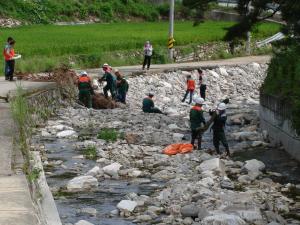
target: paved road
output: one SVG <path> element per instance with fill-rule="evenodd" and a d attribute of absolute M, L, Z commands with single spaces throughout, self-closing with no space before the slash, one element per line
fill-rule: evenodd
<path fill-rule="evenodd" d="M 269 56 L 250 56 L 248 57 L 241 57 L 223 60 L 213 60 L 209 61 L 191 62 L 184 63 L 164 64 L 159 64 L 151 65 L 150 73 L 151 72 L 159 72 L 167 70 L 185 70 L 183 69 L 189 70 L 198 68 L 203 67 L 227 66 L 246 64 L 254 62 L 261 63 L 265 63 L 269 62 L 271 57 Z M 126 75 L 132 73 L 134 73 L 143 72 L 142 67 L 141 65 L 136 65 L 134 66 L 128 66 L 118 67 L 118 68 L 122 73 Z M 98 69 L 87 69 L 87 72 L 92 75 L 98 75 L 100 70 Z"/>

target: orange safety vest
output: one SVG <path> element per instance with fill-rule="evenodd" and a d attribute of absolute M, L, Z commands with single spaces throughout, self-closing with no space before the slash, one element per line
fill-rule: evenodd
<path fill-rule="evenodd" d="M 13 48 L 10 48 L 9 52 L 7 52 L 7 48 L 4 48 L 3 53 L 3 55 L 6 61 L 13 60 L 11 59 L 15 56 L 15 52 Z"/>
<path fill-rule="evenodd" d="M 195 90 L 195 80 L 190 79 L 190 80 L 187 81 L 187 89 L 190 90 Z"/>
<path fill-rule="evenodd" d="M 78 83 L 89 83 L 90 82 L 90 78 L 87 76 L 80 76 L 78 81 L 80 82 Z"/>
<path fill-rule="evenodd" d="M 193 105 L 192 110 L 201 111 L 203 109 L 199 106 L 194 106 Z"/>

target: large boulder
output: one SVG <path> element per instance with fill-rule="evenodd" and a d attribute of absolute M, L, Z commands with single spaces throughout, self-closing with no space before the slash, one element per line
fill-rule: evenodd
<path fill-rule="evenodd" d="M 238 216 L 234 215 L 224 214 L 218 214 L 216 215 L 205 217 L 201 223 L 203 225 L 239 225 L 246 225 L 246 222 Z"/>
<path fill-rule="evenodd" d="M 74 192 L 78 191 L 82 191 L 91 189 L 98 186 L 98 180 L 92 176 L 78 176 L 80 177 L 76 177 L 69 181 L 67 185 L 67 190 L 70 191 L 74 191 Z"/>
<path fill-rule="evenodd" d="M 221 174 L 225 174 L 225 166 L 223 162 L 218 158 L 212 158 L 214 159 L 210 159 L 203 162 L 199 165 L 199 167 L 201 171 L 205 171 L 210 170 L 220 172 Z"/>
<path fill-rule="evenodd" d="M 107 166 L 103 167 L 103 169 L 104 173 L 113 177 L 117 177 L 118 175 L 118 173 L 120 169 L 122 166 L 121 164 L 114 162 L 116 163 L 113 163 Z"/>
<path fill-rule="evenodd" d="M 138 205 L 137 202 L 129 200 L 122 200 L 122 201 L 118 203 L 117 208 L 122 211 L 127 211 L 131 212 L 134 211 L 135 207 Z"/>
<path fill-rule="evenodd" d="M 244 170 L 245 168 L 248 172 L 249 173 L 257 172 L 262 171 L 265 169 L 265 164 L 262 162 L 256 159 L 254 159 L 246 161 L 246 163 L 243 168 Z"/>

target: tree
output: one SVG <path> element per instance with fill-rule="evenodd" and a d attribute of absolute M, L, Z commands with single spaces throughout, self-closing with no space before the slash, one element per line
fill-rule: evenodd
<path fill-rule="evenodd" d="M 216 2 L 216 0 L 183 0 L 182 2 L 184 6 L 185 6 L 191 9 L 191 10 L 195 10 L 194 26 L 199 25 L 204 20 L 204 16 L 205 12 L 209 9 L 209 3 Z"/>

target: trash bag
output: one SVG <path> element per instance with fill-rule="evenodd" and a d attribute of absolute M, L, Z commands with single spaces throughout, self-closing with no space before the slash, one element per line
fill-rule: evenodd
<path fill-rule="evenodd" d="M 193 145 L 192 144 L 184 143 L 179 143 L 175 144 L 172 144 L 167 146 L 163 151 L 163 153 L 168 155 L 172 155 L 179 154 L 177 153 L 183 154 L 187 153 L 192 152 L 193 148 Z"/>

